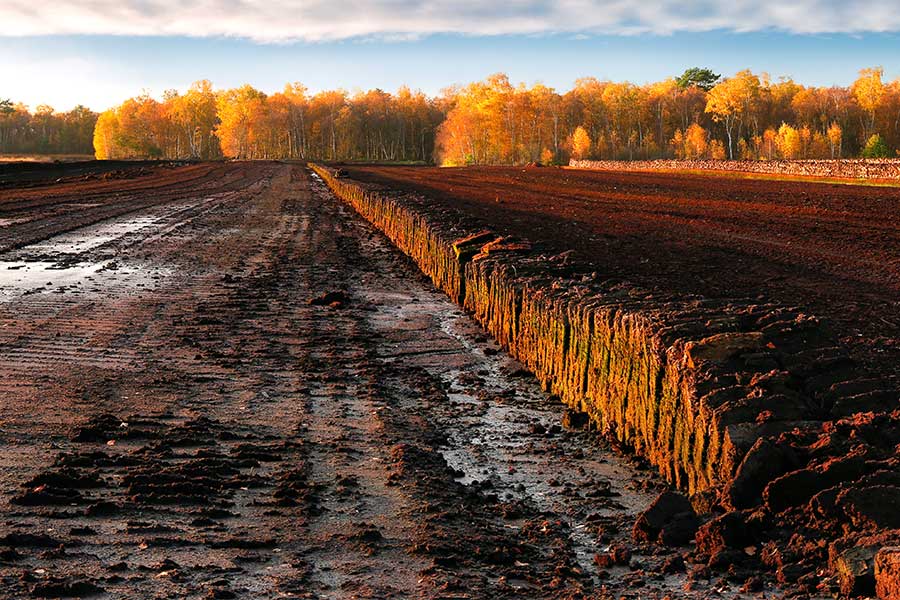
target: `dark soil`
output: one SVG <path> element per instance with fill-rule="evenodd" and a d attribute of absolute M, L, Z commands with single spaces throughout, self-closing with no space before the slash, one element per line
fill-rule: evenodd
<path fill-rule="evenodd" d="M 530 246 L 533 258 L 517 277 L 558 277 L 551 285 L 621 284 L 661 303 L 673 298 L 700 306 L 739 304 L 777 313 L 785 309 L 809 321 L 815 334 L 797 336 L 795 344 L 784 350 L 776 362 L 760 364 L 758 376 L 744 373 L 722 378 L 736 394 L 742 382 L 782 379 L 782 392 L 801 389 L 811 393 L 774 433 L 749 438 L 736 470 L 723 474 L 722 487 L 698 490 L 689 500 L 675 494 L 661 496 L 634 522 L 633 539 L 656 548 L 693 542 L 693 550 L 679 558 L 669 555 L 662 572 L 686 569 L 692 578 L 712 577 L 721 582 L 740 583 L 745 593 L 758 593 L 767 573 L 793 594 L 865 596 L 896 586 L 896 571 L 888 567 L 876 577 L 874 563 L 889 564 L 900 541 L 900 522 L 895 515 L 900 496 L 900 319 L 900 190 L 894 188 L 736 179 L 704 175 L 601 172 L 552 169 L 490 168 L 450 169 L 385 167 L 344 167 L 345 177 L 379 193 L 388 205 L 411 206 L 439 230 L 473 232 L 493 230 L 475 237 L 484 240 L 503 234 L 508 247 Z M 771 401 L 775 410 L 791 408 L 790 399 L 772 388 L 748 396 L 747 417 L 763 424 L 774 415 L 761 401 Z M 611 546 L 594 561 L 601 568 L 630 562 L 630 547 Z M 491 249 L 480 242 L 465 251 L 490 257 Z M 730 414 L 718 404 L 713 414 L 727 425 Z M 689 435 L 701 446 L 707 441 L 701 428 Z M 714 316 L 698 332 L 716 325 Z M 828 391 L 816 397 L 816 385 Z"/>
<path fill-rule="evenodd" d="M 752 593 L 779 594 L 774 572 L 737 564 L 727 578 L 693 566 L 688 533 L 697 526 L 677 500 L 656 510 L 641 541 L 633 541 L 634 522 L 665 487 L 644 463 L 619 455 L 536 384 L 385 240 L 296 164 L 220 163 L 167 168 L 117 179 L 68 180 L 39 188 L 9 187 L 0 192 L 0 564 L 0 597 L 197 598 L 585 598 L 740 597 L 742 585 Z"/>
<path fill-rule="evenodd" d="M 900 375 L 900 188 L 741 179 L 676 173 L 634 173 L 564 169 L 368 167 L 344 166 L 348 178 L 420 194 L 477 218 L 500 233 L 526 238 L 558 253 L 573 251 L 566 259 L 591 265 L 603 278 L 612 277 L 668 293 L 697 294 L 710 298 L 752 298 L 802 307 L 827 322 L 860 363 L 880 375 Z"/>
<path fill-rule="evenodd" d="M 187 165 L 190 161 L 138 161 L 112 160 L 96 161 L 54 162 L 20 162 L 0 163 L 0 189 L 11 187 L 17 188 L 54 185 L 66 182 L 99 180 L 126 179 L 147 175 L 163 169 Z"/>

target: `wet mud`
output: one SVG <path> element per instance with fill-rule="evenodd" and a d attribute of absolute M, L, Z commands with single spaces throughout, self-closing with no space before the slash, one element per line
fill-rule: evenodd
<path fill-rule="evenodd" d="M 567 410 L 469 316 L 432 285 L 411 261 L 299 164 L 233 163 L 189 166 L 117 181 L 84 181 L 0 191 L 0 246 L 6 271 L 0 281 L 0 471 L 0 598 L 590 598 L 737 597 L 781 593 L 773 575 L 759 574 L 752 592 L 740 592 L 752 575 L 737 566 L 729 575 L 694 568 L 694 543 L 683 536 L 668 546 L 635 537 L 634 525 L 668 485 L 649 465 L 598 433 L 580 411 Z"/>
<path fill-rule="evenodd" d="M 651 461 L 663 477 L 691 496 L 663 495 L 635 522 L 634 539 L 664 546 L 694 542 L 691 574 L 750 574 L 742 589 L 758 593 L 768 569 L 790 593 L 864 595 L 892 586 L 889 558 L 899 538 L 888 507 L 897 490 L 896 432 L 898 389 L 890 342 L 845 336 L 860 324 L 860 312 L 842 317 L 821 300 L 837 286 L 852 287 L 847 278 L 836 281 L 826 268 L 803 274 L 810 283 L 816 278 L 817 292 L 794 305 L 783 303 L 795 291 L 790 283 L 777 288 L 783 293 L 740 296 L 743 273 L 722 269 L 720 280 L 733 285 L 732 293 L 702 286 L 686 287 L 700 272 L 664 270 L 682 264 L 654 263 L 664 269 L 651 279 L 635 268 L 633 282 L 607 273 L 625 271 L 637 253 L 598 262 L 577 252 L 594 237 L 537 225 L 536 218 L 552 222 L 572 210 L 579 220 L 589 204 L 555 192 L 540 199 L 534 195 L 553 179 L 574 193 L 594 194 L 592 187 L 576 188 L 596 179 L 599 195 L 618 180 L 637 202 L 659 203 L 668 190 L 656 186 L 645 201 L 636 195 L 661 176 L 535 170 L 495 169 L 437 170 L 350 167 L 334 171 L 316 168 L 336 192 L 381 229 L 440 287 L 473 314 L 500 344 L 533 371 L 544 388 L 589 419 L 606 437 Z M 680 176 L 668 188 L 679 197 L 697 185 L 735 187 L 748 198 L 773 182 L 735 182 Z M 812 185 L 804 192 L 824 208 L 863 191 Z M 883 272 L 891 263 L 855 272 L 853 278 L 893 286 Z M 631 217 L 624 206 L 622 215 L 591 224 L 616 234 Z M 818 240 L 791 249 L 801 264 L 822 251 Z M 749 271 L 776 273 L 785 268 L 756 258 Z M 521 199 L 485 201 L 484 194 L 502 189 L 505 194 L 521 192 Z M 599 563 L 627 562 L 624 552 L 614 552 Z M 868 311 L 895 300 L 888 295 L 865 305 Z M 895 213 L 888 210 L 880 224 L 889 229 Z M 685 256 L 704 254 L 706 245 L 697 244 Z M 873 237 L 860 237 L 856 245 L 872 248 Z M 660 234 L 653 230 L 637 241 L 647 244 Z M 742 215 L 736 203 L 730 207 L 738 224 Z M 746 237 L 729 247 L 743 252 Z M 659 218 L 652 228 L 673 227 Z M 821 316 L 809 311 L 824 306 Z"/>

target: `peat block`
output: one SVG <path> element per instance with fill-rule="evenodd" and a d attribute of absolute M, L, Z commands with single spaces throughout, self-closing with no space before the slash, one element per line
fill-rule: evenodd
<path fill-rule="evenodd" d="M 693 538 L 699 524 L 699 520 L 690 501 L 684 496 L 676 492 L 667 491 L 660 494 L 650 507 L 639 515 L 633 528 L 633 535 L 636 541 L 643 542 L 658 541 L 666 545 L 683 545 L 689 542 Z"/>
<path fill-rule="evenodd" d="M 874 570 L 877 597 L 883 600 L 900 600 L 900 546 L 880 548 L 875 557 Z"/>

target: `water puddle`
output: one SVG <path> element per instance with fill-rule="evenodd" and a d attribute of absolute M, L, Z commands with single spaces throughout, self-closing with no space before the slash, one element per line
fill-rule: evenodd
<path fill-rule="evenodd" d="M 570 536 L 577 561 L 590 573 L 594 553 L 601 550 L 588 526 L 580 518 L 578 497 L 559 493 L 563 485 L 578 487 L 587 479 L 608 483 L 613 497 L 594 506 L 592 519 L 604 519 L 632 515 L 649 506 L 656 494 L 635 488 L 633 470 L 623 457 L 591 448 L 592 433 L 582 431 L 583 438 L 566 438 L 559 425 L 564 406 L 551 401 L 531 375 L 526 376 L 521 364 L 500 349 L 467 314 L 436 292 L 412 289 L 401 291 L 383 291 L 369 297 L 377 308 L 369 317 L 375 329 L 389 334 L 389 341 L 381 360 L 418 365 L 440 378 L 446 391 L 448 408 L 446 420 L 437 416 L 448 441 L 440 450 L 448 464 L 459 473 L 458 482 L 476 487 L 487 481 L 499 495 L 526 501 L 549 513 L 571 514 Z M 557 432 L 544 437 L 533 433 L 537 431 Z M 566 464 L 559 464 L 560 456 L 566 457 Z"/>
<path fill-rule="evenodd" d="M 27 222 L 32 219 L 25 217 L 27 218 L 0 218 L 0 228 L 5 228 L 14 225 Z"/>
<path fill-rule="evenodd" d="M 64 233 L 5 254 L 0 261 L 0 303 L 35 294 L 101 294 L 114 296 L 130 291 L 155 287 L 159 280 L 169 274 L 170 269 L 127 259 L 120 251 L 165 229 L 175 217 L 195 204 L 168 205 L 163 211 L 112 219 Z M 15 220 L 11 218 L 6 225 L 12 225 Z"/>
<path fill-rule="evenodd" d="M 155 287 L 161 279 L 171 274 L 170 268 L 131 259 L 126 254 L 129 247 L 165 233 L 185 222 L 185 214 L 216 199 L 214 196 L 155 207 L 141 213 L 113 218 L 66 232 L 4 254 L 0 259 L 0 303 L 34 294 L 100 294 L 114 296 Z M 0 227 L 8 227 L 29 219 L 0 219 Z"/>
<path fill-rule="evenodd" d="M 32 254 L 79 254 L 87 252 L 130 235 L 143 232 L 145 229 L 157 226 L 163 217 L 151 215 L 112 221 L 56 236 L 48 240 L 34 244 L 28 247 L 28 252 Z"/>
<path fill-rule="evenodd" d="M 154 286 L 157 280 L 166 274 L 163 269 L 146 268 L 135 264 L 122 264 L 112 259 L 100 262 L 88 262 L 64 263 L 49 261 L 0 261 L 0 302 L 8 301 L 33 294 L 112 293 L 123 286 L 129 288 L 148 288 Z"/>

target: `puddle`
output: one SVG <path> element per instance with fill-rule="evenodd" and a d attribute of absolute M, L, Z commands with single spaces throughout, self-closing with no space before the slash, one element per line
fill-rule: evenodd
<path fill-rule="evenodd" d="M 0 261 L 0 302 L 7 301 L 37 293 L 50 294 L 76 293 L 114 293 L 117 287 L 140 288 L 148 288 L 153 286 L 157 280 L 166 274 L 163 269 L 156 268 L 152 269 L 133 264 L 123 264 L 113 260 L 98 262 L 62 263 L 47 261 Z"/>
<path fill-rule="evenodd" d="M 524 500 L 549 513 L 572 514 L 570 534 L 577 561 L 590 573 L 594 553 L 600 550 L 589 527 L 575 516 L 585 501 L 560 494 L 560 485 L 571 484 L 578 486 L 586 479 L 607 483 L 615 495 L 609 503 L 596 503 L 594 518 L 621 518 L 622 514 L 634 515 L 652 502 L 656 494 L 634 488 L 634 471 L 622 456 L 593 448 L 589 443 L 590 433 L 583 433 L 584 437 L 562 441 L 562 432 L 552 437 L 536 436 L 529 430 L 538 424 L 548 430 L 559 425 L 564 406 L 550 401 L 533 377 L 519 377 L 511 374 L 522 371 L 522 365 L 500 349 L 467 314 L 436 292 L 412 289 L 403 292 L 385 291 L 368 295 L 377 309 L 369 317 L 375 329 L 387 333 L 394 344 L 386 344 L 382 360 L 414 363 L 443 380 L 449 406 L 447 419 L 438 418 L 448 442 L 440 450 L 449 466 L 462 474 L 457 480 L 466 485 L 489 481 L 493 489 L 502 496 Z M 583 453 L 565 464 L 558 464 L 559 457 L 578 450 Z M 425 333 L 430 328 L 441 333 Z"/>
<path fill-rule="evenodd" d="M 513 378 L 508 375 L 522 368 L 521 364 L 504 353 L 486 355 L 483 348 L 499 349 L 495 341 L 480 345 L 474 341 L 482 331 L 469 317 L 457 312 L 437 312 L 442 331 L 456 340 L 476 357 L 482 382 L 477 385 L 510 396 L 506 401 L 487 401 L 485 410 L 477 417 L 469 421 L 467 428 L 448 432 L 451 443 L 442 453 L 450 466 L 465 474 L 459 480 L 465 484 L 487 480 L 508 496 L 530 501 L 545 511 L 566 514 L 567 501 L 550 482 L 554 479 L 567 480 L 563 472 L 572 470 L 575 465 L 554 465 L 551 453 L 543 461 L 534 453 L 535 437 L 529 434 L 528 425 L 538 423 L 548 430 L 559 423 L 563 408 L 562 404 L 553 404 L 532 378 Z M 623 512 L 635 515 L 652 501 L 653 496 L 630 488 L 631 477 L 630 468 L 620 456 L 611 453 L 603 454 L 584 447 L 585 455 L 577 460 L 577 466 L 596 480 L 608 481 L 616 495 L 613 503 L 603 505 L 598 503 L 595 513 L 603 517 L 621 516 Z M 589 573 L 594 553 L 600 549 L 585 524 L 573 519 L 570 531 L 574 551 L 581 566 Z M 447 371 L 441 377 L 452 389 L 472 386 L 465 372 Z M 484 403 L 471 395 L 454 391 L 447 395 L 452 402 Z"/>
<path fill-rule="evenodd" d="M 145 229 L 156 226 L 162 221 L 163 217 L 154 215 L 136 217 L 104 223 L 57 236 L 45 241 L 30 245 L 26 250 L 31 254 L 80 254 L 97 248 L 129 235 L 141 232 Z"/>
<path fill-rule="evenodd" d="M 27 218 L 0 218 L 0 228 L 5 228 L 14 225 L 22 223 L 28 222 L 32 219 L 25 217 Z"/>
<path fill-rule="evenodd" d="M 171 269 L 130 260 L 121 255 L 122 250 L 181 223 L 184 212 L 212 199 L 205 198 L 195 202 L 183 202 L 149 210 L 143 214 L 111 219 L 67 232 L 4 254 L 0 263 L 0 302 L 39 293 L 44 294 L 85 293 L 115 295 L 135 289 L 148 289 L 154 287 L 160 279 L 170 274 Z M 0 220 L 0 227 L 13 225 L 23 219 Z"/>

